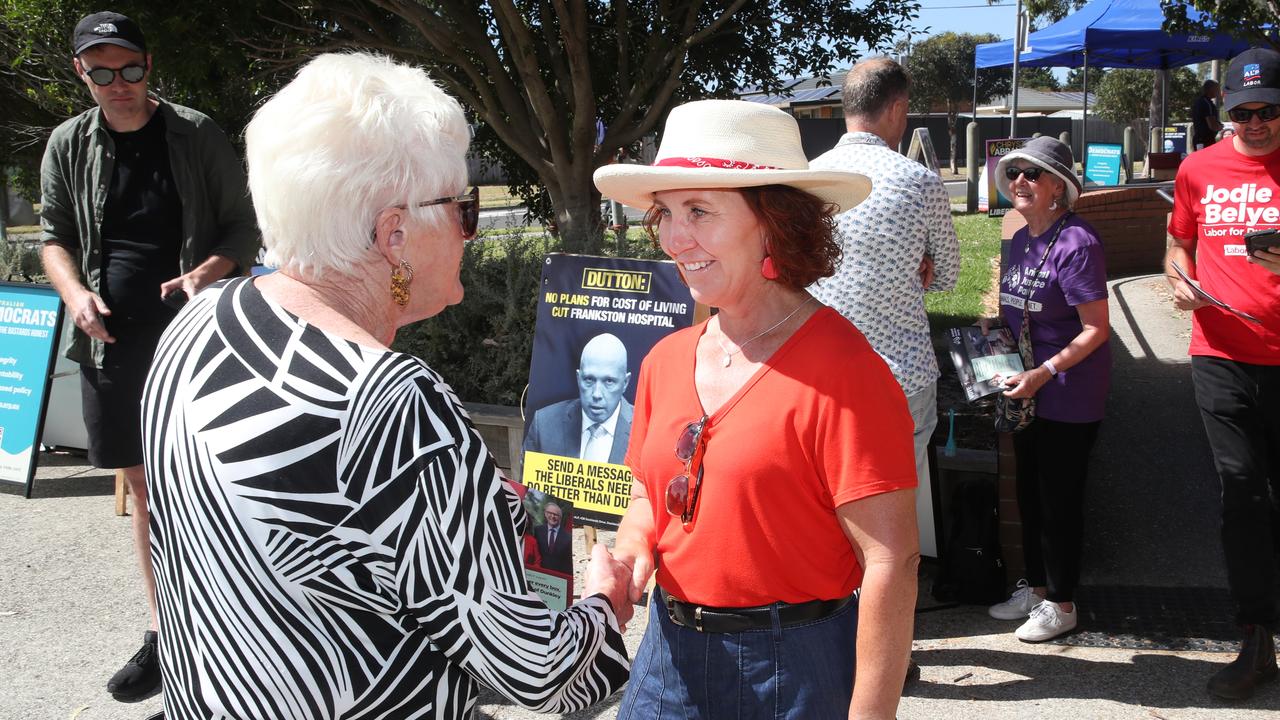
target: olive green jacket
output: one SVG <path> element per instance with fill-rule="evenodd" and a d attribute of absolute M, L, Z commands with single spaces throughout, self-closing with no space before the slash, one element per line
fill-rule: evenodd
<path fill-rule="evenodd" d="M 208 116 L 186 107 L 161 101 L 156 112 L 163 113 L 170 162 L 176 188 L 182 201 L 182 243 L 179 267 L 174 269 L 174 278 L 193 269 L 213 254 L 235 261 L 241 273 L 252 265 L 261 244 L 242 163 L 224 133 Z M 64 246 L 78 257 L 83 280 L 90 292 L 99 293 L 102 258 L 101 222 L 114 168 L 114 144 L 97 106 L 61 124 L 52 132 L 41 164 L 42 241 Z M 105 346 L 69 322 L 72 335 L 66 354 L 69 359 L 102 368 Z"/>

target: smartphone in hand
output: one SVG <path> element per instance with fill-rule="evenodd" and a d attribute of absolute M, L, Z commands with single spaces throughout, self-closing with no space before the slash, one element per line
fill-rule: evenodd
<path fill-rule="evenodd" d="M 1275 252 L 1280 248 L 1280 229 L 1266 229 L 1253 231 L 1248 233 L 1244 236 L 1247 252 L 1250 255 L 1263 250 Z"/>
<path fill-rule="evenodd" d="M 187 294 L 183 289 L 179 288 L 162 297 L 162 301 L 168 306 L 176 310 L 182 308 L 187 302 L 189 298 Z"/>

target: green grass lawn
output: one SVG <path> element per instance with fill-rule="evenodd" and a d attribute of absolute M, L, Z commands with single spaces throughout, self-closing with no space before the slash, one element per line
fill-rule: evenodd
<path fill-rule="evenodd" d="M 983 214 L 953 215 L 959 241 L 961 260 L 959 279 L 954 290 L 942 293 L 928 293 L 925 298 L 926 309 L 935 329 L 970 324 L 984 314 L 983 298 L 992 288 L 993 276 L 1000 252 L 1000 218 L 990 218 Z"/>

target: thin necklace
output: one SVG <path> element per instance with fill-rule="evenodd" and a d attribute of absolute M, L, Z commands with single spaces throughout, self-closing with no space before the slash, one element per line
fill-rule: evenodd
<path fill-rule="evenodd" d="M 723 353 L 722 366 L 728 368 L 731 364 L 733 355 L 740 353 L 747 345 L 781 326 L 793 317 L 814 298 L 809 296 L 789 314 L 777 323 L 739 344 L 738 348 L 732 351 L 727 350 L 722 341 L 716 337 L 716 341 Z"/>

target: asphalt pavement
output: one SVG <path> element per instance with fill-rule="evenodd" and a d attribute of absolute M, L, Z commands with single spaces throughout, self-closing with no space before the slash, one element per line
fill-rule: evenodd
<path fill-rule="evenodd" d="M 105 679 L 136 650 L 146 620 L 129 533 L 129 519 L 112 514 L 112 475 L 87 466 L 78 454 L 43 454 L 32 499 L 11 487 L 0 487 L 0 666 L 8 668 L 0 688 L 0 720 L 140 720 L 162 708 L 159 696 L 132 704 L 117 703 L 104 692 Z M 1172 307 L 1160 275 L 1116 279 L 1111 285 L 1114 379 L 1108 412 L 1093 459 L 1088 493 L 1084 585 L 1146 587 L 1178 597 L 1191 588 L 1220 588 L 1225 585 L 1217 533 L 1216 481 L 1192 398 L 1186 349 L 1190 317 Z M 1280 684 L 1272 684 L 1247 703 L 1227 705 L 1204 692 L 1206 677 L 1232 657 L 1227 647 L 1218 652 L 1022 644 L 1011 635 L 1016 623 L 991 620 L 982 607 L 935 608 L 927 597 L 929 567 L 922 579 L 914 655 L 923 667 L 921 680 L 908 686 L 897 716 L 903 720 L 1001 720 L 1006 718 L 1174 720 L 1280 718 Z M 479 719 L 508 720 L 536 717 L 487 692 L 475 714 Z M 616 696 L 602 706 L 566 717 L 611 719 L 616 715 Z M 640 612 L 627 635 L 633 653 L 645 623 Z M 1086 630 L 1090 609 L 1081 604 Z"/>

